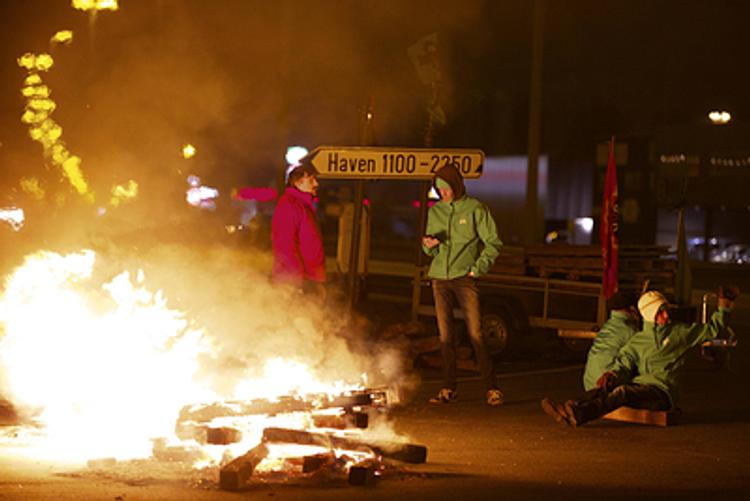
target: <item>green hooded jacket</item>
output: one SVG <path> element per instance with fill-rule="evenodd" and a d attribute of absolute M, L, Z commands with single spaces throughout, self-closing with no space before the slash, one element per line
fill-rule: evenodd
<path fill-rule="evenodd" d="M 665 391 L 670 397 L 673 408 L 677 399 L 680 374 L 679 369 L 685 364 L 685 357 L 690 349 L 708 340 L 716 338 L 720 332 L 727 327 L 730 309 L 719 308 L 711 317 L 707 324 L 698 324 L 669 323 L 665 325 L 656 325 L 652 322 L 644 322 L 643 330 L 634 335 L 626 345 L 621 349 L 612 371 L 616 373 L 620 383 L 631 381 L 636 384 L 653 385 Z"/>
<path fill-rule="evenodd" d="M 428 274 L 429 277 L 437 279 L 452 279 L 464 276 L 471 272 L 477 277 L 486 274 L 492 266 L 499 253 L 502 243 L 498 235 L 495 222 L 488 208 L 478 200 L 466 195 L 462 179 L 456 169 L 449 165 L 442 168 L 437 172 L 436 176 L 448 182 L 452 187 L 455 198 L 452 202 L 440 201 L 430 208 L 427 221 L 426 234 L 436 237 L 441 243 L 431 249 L 423 245 L 423 251 L 433 258 Z"/>
<path fill-rule="evenodd" d="M 588 391 L 596 387 L 596 382 L 603 373 L 612 369 L 619 351 L 637 331 L 636 322 L 625 312 L 612 310 L 610 317 L 599 330 L 588 353 L 583 378 L 584 389 Z"/>

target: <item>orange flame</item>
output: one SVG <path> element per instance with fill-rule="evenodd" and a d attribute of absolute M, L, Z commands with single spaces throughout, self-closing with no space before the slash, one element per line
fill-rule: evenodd
<path fill-rule="evenodd" d="M 155 437 L 177 443 L 175 424 L 182 408 L 189 403 L 264 398 L 271 400 L 288 395 L 336 395 L 363 387 L 361 383 L 320 382 L 310 367 L 289 357 L 268 358 L 261 374 L 235 382 L 228 394 L 218 395 L 207 381 L 197 381 L 202 368 L 199 360 L 215 357 L 215 339 L 192 323 L 182 312 L 169 308 L 161 291 L 153 292 L 145 286 L 145 274 L 140 270 L 133 275 L 125 271 L 106 282 L 96 270 L 98 257 L 91 249 L 65 255 L 44 251 L 29 256 L 8 278 L 0 300 L 0 393 L 42 426 L 43 433 L 29 442 L 29 448 L 18 452 L 39 459 L 77 462 L 104 457 L 123 459 L 151 456 Z M 260 442 L 264 427 L 314 429 L 312 417 L 307 411 L 265 415 L 219 418 L 211 425 L 235 427 L 242 432 L 243 441 L 227 446 L 203 446 L 204 460 L 217 465 L 223 458 L 241 455 Z M 293 324 L 295 329 L 313 328 L 306 325 Z"/>

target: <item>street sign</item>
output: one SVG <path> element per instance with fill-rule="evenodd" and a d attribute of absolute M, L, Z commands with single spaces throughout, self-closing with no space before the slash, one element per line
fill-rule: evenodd
<path fill-rule="evenodd" d="M 431 179 L 438 169 L 448 164 L 455 164 L 464 178 L 480 178 L 483 169 L 484 154 L 481 150 L 471 149 L 418 149 L 383 147 L 361 147 L 321 146 L 316 148 L 300 161 L 311 165 L 318 171 L 320 178 L 363 179 L 408 179 L 412 180 Z"/>

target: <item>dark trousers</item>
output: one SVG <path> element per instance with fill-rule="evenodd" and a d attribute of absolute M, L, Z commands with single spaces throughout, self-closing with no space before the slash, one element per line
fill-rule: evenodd
<path fill-rule="evenodd" d="M 481 320 L 479 294 L 475 278 L 465 276 L 450 280 L 443 280 L 433 279 L 432 284 L 437 322 L 440 338 L 443 363 L 443 375 L 444 387 L 456 390 L 456 342 L 453 310 L 457 301 L 460 307 L 464 317 L 468 333 L 473 346 L 482 377 L 488 389 L 496 388 L 494 369 L 481 328 Z"/>
<path fill-rule="evenodd" d="M 627 406 L 640 409 L 657 410 L 670 410 L 671 402 L 669 395 L 658 387 L 652 385 L 630 384 L 622 384 L 610 390 L 602 388 L 596 388 L 587 392 L 579 399 L 574 402 L 573 407 L 578 425 L 589 421 L 597 419 L 622 406 Z"/>

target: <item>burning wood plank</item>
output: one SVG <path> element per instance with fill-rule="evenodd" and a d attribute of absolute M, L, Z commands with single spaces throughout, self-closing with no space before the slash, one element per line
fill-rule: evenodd
<path fill-rule="evenodd" d="M 242 432 L 236 429 L 227 427 L 213 428 L 208 427 L 205 431 L 205 443 L 215 445 L 227 445 L 240 442 L 242 439 Z"/>
<path fill-rule="evenodd" d="M 604 416 L 605 419 L 664 427 L 677 424 L 679 412 L 673 411 L 656 411 L 644 409 L 637 409 L 623 406 L 611 412 Z"/>
<path fill-rule="evenodd" d="M 302 473 L 312 473 L 322 469 L 323 468 L 329 466 L 334 465 L 336 461 L 335 455 L 331 452 L 318 454 L 303 457 Z"/>
<path fill-rule="evenodd" d="M 219 483 L 222 490 L 236 491 L 246 487 L 255 469 L 267 456 L 269 451 L 265 443 L 261 443 L 243 455 L 238 457 L 220 469 L 220 479 Z"/>
<path fill-rule="evenodd" d="M 206 459 L 205 451 L 196 446 L 170 445 L 166 438 L 157 438 L 153 439 L 152 456 L 156 459 L 161 461 L 176 462 L 186 462 L 193 463 L 199 460 Z"/>
<path fill-rule="evenodd" d="M 389 404 L 389 394 L 387 389 L 368 389 L 348 394 L 336 396 L 332 398 L 326 395 L 313 395 L 306 398 L 292 397 L 283 397 L 277 401 L 263 400 L 241 401 L 229 401 L 207 404 L 195 404 L 186 406 L 181 409 L 178 422 L 186 422 L 205 423 L 220 417 L 227 417 L 257 415 L 273 415 L 297 412 L 307 412 L 324 409 L 335 408 L 341 408 L 354 411 L 362 407 L 383 407 Z"/>
<path fill-rule="evenodd" d="M 369 466 L 353 466 L 349 469 L 348 482 L 352 485 L 370 485 L 374 484 L 377 478 L 376 469 Z"/>
<path fill-rule="evenodd" d="M 334 414 L 313 414 L 312 419 L 314 426 L 318 428 L 330 428 L 339 429 L 358 428 L 363 429 L 368 427 L 369 423 L 369 414 L 362 412 L 351 412 L 353 413 Z"/>
<path fill-rule="evenodd" d="M 409 463 L 420 464 L 426 462 L 427 450 L 425 446 L 413 444 L 389 443 L 372 443 L 328 434 L 281 428 L 266 428 L 263 433 L 263 443 L 289 443 L 303 445 L 314 445 L 337 449 L 352 451 L 371 451 L 375 454 L 386 458 Z"/>

